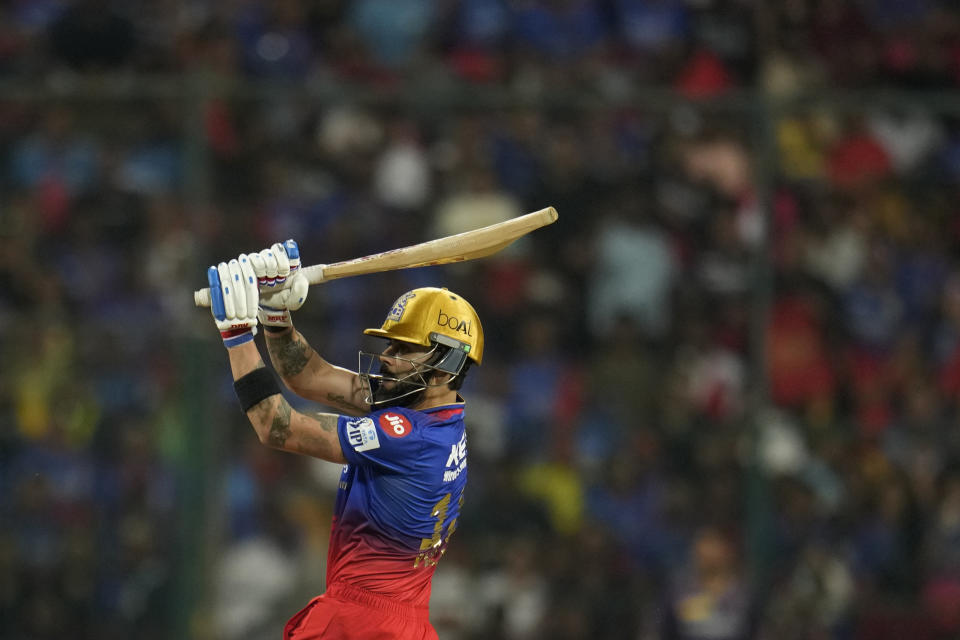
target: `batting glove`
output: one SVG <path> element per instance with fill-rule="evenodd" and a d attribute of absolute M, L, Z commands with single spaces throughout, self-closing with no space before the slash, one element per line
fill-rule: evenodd
<path fill-rule="evenodd" d="M 266 327 L 284 328 L 292 326 L 292 320 L 290 312 L 298 309 L 304 304 L 309 290 L 309 283 L 305 275 L 300 271 L 301 263 L 298 245 L 291 239 L 283 243 L 276 243 L 270 248 L 257 253 L 246 255 L 253 267 L 260 290 L 260 299 L 258 315 L 259 321 Z"/>
<path fill-rule="evenodd" d="M 233 259 L 228 263 L 221 262 L 216 266 L 210 266 L 207 273 L 211 300 L 211 311 L 226 348 L 232 348 L 253 340 L 256 331 L 259 296 L 257 277 L 249 260 L 243 256 L 238 259 Z"/>

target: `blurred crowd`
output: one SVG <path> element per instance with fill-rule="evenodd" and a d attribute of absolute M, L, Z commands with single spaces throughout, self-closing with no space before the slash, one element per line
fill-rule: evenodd
<path fill-rule="evenodd" d="M 485 326 L 487 356 L 466 380 L 470 480 L 461 523 L 435 576 L 432 619 L 442 639 L 947 639 L 960 632 L 960 108 L 930 96 L 842 108 L 826 100 L 777 113 L 768 154 L 755 111 L 710 109 L 709 98 L 739 87 L 792 96 L 838 87 L 955 90 L 960 86 L 960 13 L 953 1 L 789 0 L 772 4 L 730 0 L 519 0 L 197 1 L 11 0 L 0 3 L 0 82 L 41 91 L 0 98 L 0 638 L 260 638 L 278 635 L 283 620 L 321 589 L 337 467 L 263 448 L 235 406 L 226 359 L 209 318 L 189 298 L 210 263 L 293 236 L 307 263 L 334 262 L 454 233 L 554 205 L 561 221 L 484 261 L 342 280 L 315 287 L 295 323 L 320 353 L 337 364 L 354 368 L 364 326 L 376 326 L 399 293 L 418 285 L 445 285 L 473 301 Z M 436 109 L 397 106 L 388 99 L 320 105 L 296 88 L 313 83 L 443 94 L 492 86 L 515 92 L 517 107 Z M 95 92 L 186 72 L 278 90 L 235 100 L 227 90 L 201 104 L 166 97 L 102 99 Z M 624 105 L 586 109 L 523 99 L 560 87 L 613 98 L 646 84 L 677 89 L 678 101 L 665 110 Z M 94 83 L 94 91 L 70 97 L 71 77 Z"/>
<path fill-rule="evenodd" d="M 950 0 L 786 0 L 764 4 L 750 0 L 281 0 L 259 0 L 7 0 L 0 4 L 0 74 L 30 78 L 43 77 L 54 71 L 172 73 L 202 69 L 226 75 L 299 82 L 352 81 L 387 86 L 414 82 L 446 87 L 455 82 L 510 86 L 528 93 L 568 86 L 601 94 L 615 93 L 632 83 L 668 85 L 693 95 L 709 95 L 734 87 L 768 84 L 775 87 L 829 86 L 860 87 L 887 84 L 912 88 L 941 88 L 960 84 L 960 47 L 955 3 Z"/>

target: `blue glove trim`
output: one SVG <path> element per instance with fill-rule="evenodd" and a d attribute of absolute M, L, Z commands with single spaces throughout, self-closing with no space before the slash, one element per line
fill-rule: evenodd
<path fill-rule="evenodd" d="M 284 245 L 286 252 L 288 258 L 293 259 L 300 259 L 298 244 L 292 239 L 285 241 Z"/>
<path fill-rule="evenodd" d="M 211 306 L 214 317 L 219 321 L 223 321 L 226 316 L 219 274 L 218 270 L 216 266 L 210 266 L 207 273 L 210 292 Z"/>
<path fill-rule="evenodd" d="M 255 333 L 252 329 L 251 331 L 234 336 L 223 340 L 224 344 L 226 348 L 233 348 L 253 340 Z"/>

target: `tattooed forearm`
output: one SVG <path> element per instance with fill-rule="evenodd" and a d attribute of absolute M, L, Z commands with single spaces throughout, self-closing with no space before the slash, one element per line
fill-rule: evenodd
<path fill-rule="evenodd" d="M 254 426 L 261 424 L 266 424 L 273 412 L 273 396 L 266 398 L 255 405 L 249 410 L 248 414 Z"/>
<path fill-rule="evenodd" d="M 267 347 L 274 365 L 282 377 L 294 377 L 303 371 L 313 353 L 312 349 L 295 330 L 278 336 L 271 336 L 268 332 L 266 341 Z"/>
<path fill-rule="evenodd" d="M 328 433 L 337 433 L 337 417 L 334 415 L 321 412 L 317 412 L 310 417 L 317 422 L 322 430 Z"/>
<path fill-rule="evenodd" d="M 291 435 L 291 417 L 292 409 L 288 402 L 281 396 L 272 396 L 263 400 L 251 408 L 248 412 L 248 416 L 262 443 L 274 447 L 281 448 Z"/>
<path fill-rule="evenodd" d="M 368 412 L 370 408 L 365 398 L 368 393 L 367 388 L 358 376 L 354 375 L 350 385 L 350 391 L 349 395 L 338 394 L 332 392 L 327 394 L 327 401 L 332 405 L 353 413 L 359 414 Z"/>
<path fill-rule="evenodd" d="M 289 403 L 282 397 L 272 397 L 262 401 L 248 411 L 248 416 L 262 443 L 272 448 L 298 453 L 342 464 L 346 462 L 341 449 L 338 433 L 339 414 L 325 413 L 305 414 L 294 411 Z"/>
<path fill-rule="evenodd" d="M 285 399 L 281 397 L 271 424 L 268 441 L 269 445 L 280 448 L 284 445 L 291 434 L 291 429 L 290 425 L 291 419 L 291 407 Z"/>
<path fill-rule="evenodd" d="M 367 409 L 363 406 L 342 394 L 328 393 L 327 396 L 327 400 L 331 406 L 351 411 L 365 412 Z"/>

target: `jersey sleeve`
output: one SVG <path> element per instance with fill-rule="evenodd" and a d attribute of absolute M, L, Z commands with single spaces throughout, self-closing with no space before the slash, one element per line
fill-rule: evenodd
<path fill-rule="evenodd" d="M 415 416 L 395 409 L 386 409 L 358 418 L 340 416 L 338 423 L 338 432 L 344 457 L 351 464 L 377 466 L 385 470 L 398 473 L 408 469 L 412 466 L 422 445 L 422 436 Z"/>

